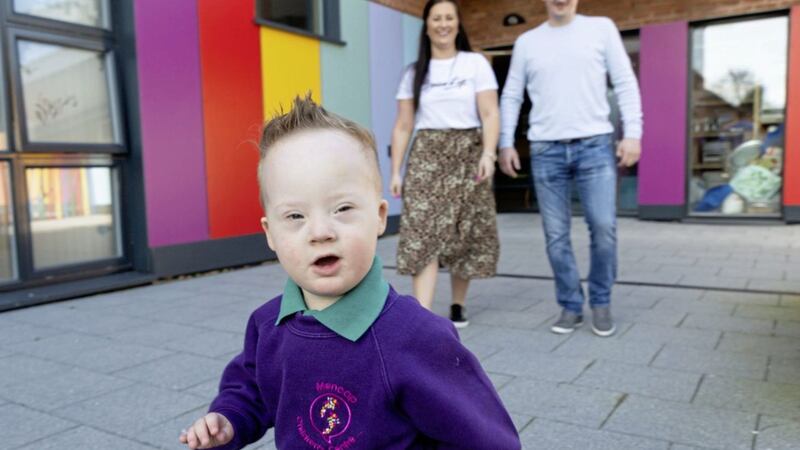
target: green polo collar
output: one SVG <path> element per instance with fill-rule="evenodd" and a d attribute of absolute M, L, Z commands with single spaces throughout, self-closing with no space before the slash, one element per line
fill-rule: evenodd
<path fill-rule="evenodd" d="M 305 315 L 314 317 L 321 323 L 334 332 L 347 339 L 354 342 L 360 338 L 378 317 L 385 303 L 389 290 L 389 285 L 382 275 L 382 262 L 376 254 L 371 269 L 359 284 L 348 292 L 332 305 L 320 311 L 308 309 L 304 301 L 301 289 L 290 277 L 287 280 L 281 301 L 279 315 L 276 321 L 276 327 L 286 317 L 300 311 Z"/>

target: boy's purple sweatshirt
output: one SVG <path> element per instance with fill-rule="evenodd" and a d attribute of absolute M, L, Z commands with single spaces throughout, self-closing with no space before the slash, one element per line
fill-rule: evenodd
<path fill-rule="evenodd" d="M 224 371 L 219 393 L 209 410 L 224 415 L 232 424 L 235 431 L 234 439 L 223 449 L 238 449 L 261 438 L 268 428 L 275 427 L 275 444 L 280 449 L 410 449 L 445 448 L 506 450 L 521 448 L 515 427 L 479 362 L 459 341 L 455 329 L 450 322 L 425 310 L 412 297 L 402 296 L 390 289 L 382 312 L 369 329 L 354 343 L 331 331 L 314 318 L 297 313 L 275 326 L 280 307 L 280 296 L 262 306 L 251 315 L 246 331 L 244 351 L 232 360 Z"/>

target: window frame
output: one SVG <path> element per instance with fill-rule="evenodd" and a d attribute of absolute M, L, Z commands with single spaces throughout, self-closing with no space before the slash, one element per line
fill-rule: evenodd
<path fill-rule="evenodd" d="M 692 82 L 693 72 L 694 31 L 698 28 L 710 26 L 781 17 L 790 18 L 790 9 L 783 8 L 760 13 L 749 14 L 692 21 L 688 22 L 687 37 L 687 61 L 686 106 L 685 163 L 684 171 L 685 177 L 685 189 L 683 211 L 683 217 L 694 219 L 729 220 L 771 220 L 778 219 L 783 220 L 784 216 L 783 199 L 785 191 L 785 173 L 786 169 L 785 160 L 781 173 L 782 183 L 779 195 L 779 211 L 774 213 L 751 213 L 727 214 L 720 212 L 694 212 L 690 195 L 694 164 L 691 157 L 694 137 L 692 124 L 695 102 L 693 91 L 694 87 Z M 785 81 L 788 88 L 789 78 L 789 53 L 791 46 L 791 34 L 787 32 L 787 69 Z M 787 110 L 785 106 L 784 111 L 784 124 Z M 786 26 L 791 27 L 791 19 Z M 787 107 L 788 105 L 788 90 L 787 92 Z"/>
<path fill-rule="evenodd" d="M 14 196 L 16 191 L 14 185 L 14 160 L 10 158 L 4 158 L 0 157 L 0 167 L 4 166 L 8 169 L 7 176 L 8 174 L 7 187 L 9 189 L 8 196 L 9 208 L 12 219 L 10 236 L 0 236 L 0 239 L 9 238 L 11 263 L 11 271 L 12 277 L 7 279 L 0 278 L 0 286 L 11 285 L 18 283 L 21 280 L 19 259 L 18 236 L 18 217 L 15 205 L 15 200 Z"/>
<path fill-rule="evenodd" d="M 67 37 L 54 34 L 13 27 L 9 27 L 6 34 L 9 69 L 11 76 L 11 92 L 14 116 L 18 118 L 15 122 L 15 149 L 19 152 L 65 152 L 122 154 L 127 151 L 125 144 L 126 140 L 124 125 L 125 121 L 123 104 L 116 64 L 116 54 L 107 38 L 100 41 L 76 37 Z M 109 102 L 111 106 L 111 120 L 117 143 L 104 143 L 100 144 L 65 142 L 38 142 L 29 140 L 24 102 L 24 88 L 20 71 L 18 44 L 19 39 L 49 45 L 54 45 L 103 53 L 106 60 Z"/>
<path fill-rule="evenodd" d="M 45 29 L 52 31 L 73 35 L 77 34 L 95 38 L 106 38 L 111 36 L 113 32 L 115 20 L 112 2 L 107 0 L 102 0 L 105 4 L 105 18 L 108 22 L 108 28 L 96 27 L 37 16 L 23 13 L 19 13 L 14 10 L 14 6 L 15 0 L 6 0 L 4 10 L 8 23 L 13 22 L 27 27 Z"/>
<path fill-rule="evenodd" d="M 323 33 L 319 34 L 309 30 L 292 26 L 279 22 L 268 19 L 266 13 L 264 6 L 265 0 L 255 0 L 255 18 L 254 20 L 256 24 L 316 39 L 338 45 L 347 45 L 341 38 L 340 0 L 322 0 L 323 10 Z"/>
<path fill-rule="evenodd" d="M 56 158 L 51 155 L 35 155 L 16 159 L 12 176 L 12 189 L 17 208 L 15 208 L 15 227 L 17 234 L 17 279 L 9 283 L 0 284 L 0 293 L 7 286 L 13 289 L 21 282 L 26 285 L 49 284 L 56 278 L 64 281 L 111 273 L 132 268 L 129 259 L 130 250 L 127 238 L 127 226 L 124 219 L 127 203 L 124 194 L 124 160 L 106 155 L 77 155 L 65 154 Z M 92 168 L 94 167 L 109 168 L 112 172 L 112 199 L 117 202 L 113 206 L 113 211 L 117 236 L 119 256 L 37 269 L 34 264 L 33 237 L 31 227 L 26 169 Z"/>

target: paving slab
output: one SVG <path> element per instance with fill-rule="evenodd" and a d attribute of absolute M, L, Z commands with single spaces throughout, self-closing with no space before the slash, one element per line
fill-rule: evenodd
<path fill-rule="evenodd" d="M 0 421 L 3 425 L 3 435 L 2 440 L 3 448 L 12 449 L 53 436 L 61 434 L 70 429 L 78 427 L 77 423 L 40 412 L 18 405 L 8 403 L 0 406 Z"/>
<path fill-rule="evenodd" d="M 604 431 L 543 419 L 537 419 L 521 433 L 520 438 L 522 442 L 523 448 L 533 450 L 550 450 L 554 449 L 567 450 L 669 450 L 670 442 L 645 438 L 612 432 Z"/>
<path fill-rule="evenodd" d="M 126 379 L 154 385 L 174 390 L 182 390 L 206 381 L 219 378 L 227 363 L 220 360 L 186 354 L 179 354 L 173 356 L 169 356 L 115 372 L 114 376 Z"/>
<path fill-rule="evenodd" d="M 52 436 L 46 437 L 28 445 L 21 447 L 17 450 L 55 450 L 70 449 L 93 450 L 106 450 L 112 447 L 116 450 L 156 450 L 158 447 L 148 445 L 142 442 L 129 439 L 123 437 L 84 426 L 71 429 Z"/>
<path fill-rule="evenodd" d="M 756 334 L 771 335 L 774 327 L 774 321 L 770 319 L 754 319 L 734 317 L 727 317 L 710 314 L 690 313 L 682 323 L 680 327 L 710 330 L 729 331 Z"/>
<path fill-rule="evenodd" d="M 662 344 L 658 343 L 628 339 L 599 339 L 592 334 L 576 334 L 555 350 L 552 354 L 560 356 L 594 358 L 604 360 L 623 362 L 645 366 L 649 363 L 662 348 Z"/>
<path fill-rule="evenodd" d="M 722 336 L 722 332 L 715 330 L 707 330 L 680 328 L 655 324 L 641 323 L 634 323 L 622 336 L 627 340 L 659 343 L 662 344 L 673 344 L 679 346 L 710 350 L 714 349 Z"/>
<path fill-rule="evenodd" d="M 2 392 L 2 396 L 15 403 L 33 408 L 40 411 L 48 411 L 110 392 L 122 390 L 134 383 L 123 379 L 76 368 L 72 368 L 47 375 L 33 378 L 4 386 Z"/>
<path fill-rule="evenodd" d="M 796 450 L 800 441 L 800 421 L 789 420 L 767 416 L 762 416 L 760 421 L 759 432 L 755 441 L 755 450 Z"/>
<path fill-rule="evenodd" d="M 650 366 L 661 368 L 716 375 L 731 375 L 758 380 L 764 379 L 769 358 L 765 355 L 756 355 L 744 352 L 722 352 L 702 350 L 690 348 L 684 348 L 671 344 L 667 344 Z"/>
<path fill-rule="evenodd" d="M 800 358 L 786 358 L 774 357 L 770 359 L 770 364 L 768 368 L 767 381 L 779 383 L 787 383 L 800 385 Z"/>
<path fill-rule="evenodd" d="M 210 400 L 186 393 L 181 393 L 153 386 L 135 384 L 125 389 L 96 397 L 52 411 L 52 415 L 62 418 L 66 418 L 111 433 L 118 433 L 132 439 L 139 439 L 141 431 L 184 413 L 207 405 Z"/>
<path fill-rule="evenodd" d="M 767 414 L 800 421 L 800 391 L 797 384 L 790 384 L 760 381 L 738 378 L 718 376 L 716 377 L 707 377 L 701 384 L 694 402 L 695 404 L 715 408 Z"/>
<path fill-rule="evenodd" d="M 601 360 L 596 362 L 577 379 L 573 384 L 626 393 L 658 398 L 678 402 L 690 402 L 697 388 L 701 375 L 678 371 L 645 367 L 622 363 Z"/>
<path fill-rule="evenodd" d="M 732 332 L 725 332 L 720 341 L 717 350 L 722 351 L 745 352 L 750 354 L 775 356 L 784 357 L 800 357 L 800 337 L 780 336 L 764 336 Z"/>
<path fill-rule="evenodd" d="M 542 418 L 547 418 L 597 429 L 609 415 L 624 395 L 622 393 L 565 384 L 560 384 L 527 378 L 519 377 L 504 386 L 499 393 L 507 409 L 513 413 L 519 413 Z"/>
<path fill-rule="evenodd" d="M 485 370 L 493 372 L 516 376 L 526 376 L 542 380 L 558 382 L 569 382 L 578 377 L 589 365 L 594 359 L 586 358 L 561 357 L 550 354 L 542 353 L 524 349 L 512 349 L 508 348 L 499 351 L 481 362 Z"/>
<path fill-rule="evenodd" d="M 606 430 L 669 441 L 680 444 L 694 445 L 703 447 L 747 450 L 751 449 L 757 414 L 700 407 L 693 405 L 631 395 L 626 398 L 603 427 Z"/>
<path fill-rule="evenodd" d="M 70 369 L 70 366 L 25 355 L 19 354 L 13 354 L 0 359 L 0 387 L 2 387 L 25 380 L 31 380 L 40 379 L 51 375 L 60 373 Z"/>

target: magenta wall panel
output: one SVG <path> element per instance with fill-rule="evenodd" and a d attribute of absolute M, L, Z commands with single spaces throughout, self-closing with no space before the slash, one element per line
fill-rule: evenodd
<path fill-rule="evenodd" d="M 684 205 L 686 200 L 686 163 L 688 56 L 688 41 L 689 31 L 687 22 L 674 22 L 665 24 L 644 26 L 640 31 L 640 80 L 644 119 L 644 132 L 642 144 L 642 154 L 638 174 L 640 205 Z"/>
<path fill-rule="evenodd" d="M 140 101 L 140 111 L 148 235 L 149 247 L 156 247 L 205 240 L 209 238 L 205 172 L 197 5 L 197 0 L 137 0 L 135 4 L 136 44 Z"/>

